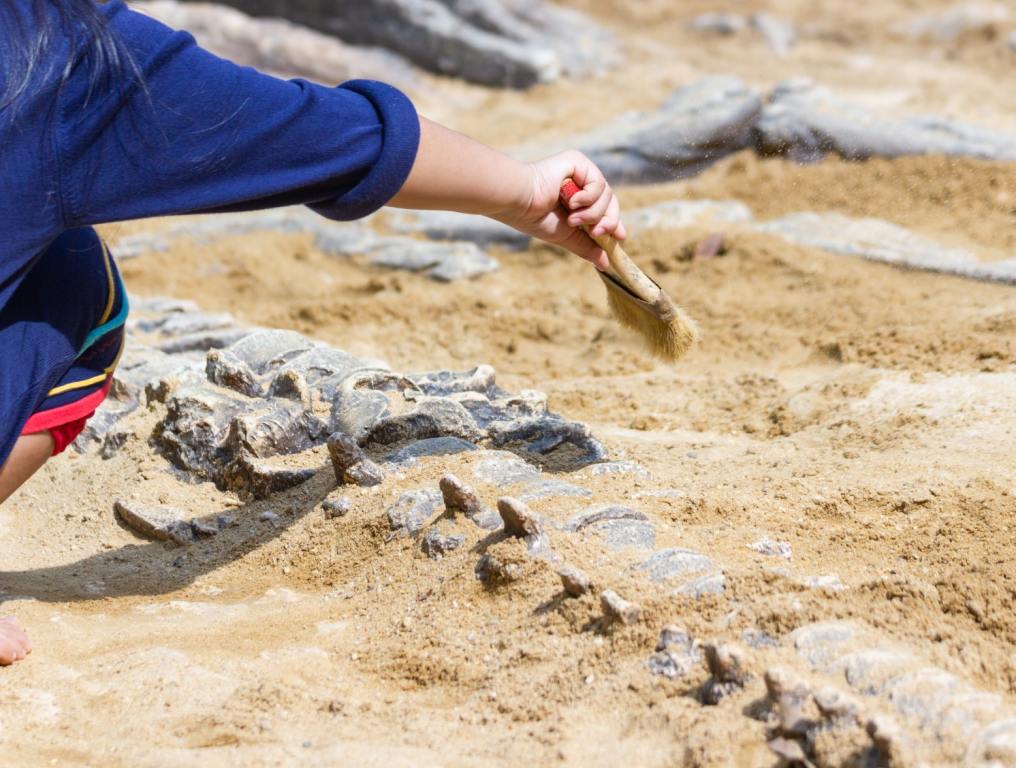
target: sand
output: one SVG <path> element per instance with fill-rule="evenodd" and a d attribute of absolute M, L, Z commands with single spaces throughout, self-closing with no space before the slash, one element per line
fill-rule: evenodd
<path fill-rule="evenodd" d="M 736 640 L 746 628 L 780 636 L 809 621 L 853 618 L 1000 699 L 1000 709 L 1016 707 L 1016 291 L 1012 288 L 898 269 L 833 255 L 730 225 L 720 257 L 690 260 L 693 245 L 716 228 L 646 231 L 631 237 L 630 250 L 702 325 L 702 343 L 677 367 L 658 365 L 609 320 L 598 281 L 587 265 L 547 247 L 498 254 L 503 270 L 474 281 L 439 285 L 421 276 L 369 268 L 319 253 L 306 234 L 258 233 L 199 243 L 177 237 L 171 249 L 122 264 L 131 292 L 194 299 L 207 311 L 230 311 L 245 322 L 293 329 L 408 371 L 493 364 L 504 387 L 547 391 L 553 411 L 587 423 L 615 458 L 639 461 L 652 477 L 582 477 L 597 501 L 624 499 L 644 510 L 659 527 L 661 544 L 705 550 L 725 565 L 727 595 L 694 600 L 655 593 L 606 556 L 590 575 L 642 604 L 647 615 L 637 626 L 603 631 L 594 597 L 564 601 L 551 568 L 523 558 L 518 541 L 496 544 L 498 555 L 524 563 L 525 579 L 492 591 L 473 578 L 474 554 L 429 561 L 410 540 L 387 541 L 380 517 L 397 490 L 433 483 L 446 470 L 469 477 L 470 456 L 430 458 L 381 491 L 353 490 L 353 513 L 326 521 L 318 504 L 334 486 L 325 468 L 304 488 L 245 506 L 205 485 L 184 485 L 160 471 L 165 462 L 137 437 L 110 461 L 70 454 L 50 464 L 0 511 L 0 589 L 36 643 L 30 661 L 0 671 L 0 763 L 13 766 L 334 765 L 773 765 L 764 724 L 741 713 L 749 697 L 704 708 L 694 694 L 707 672 L 672 681 L 649 676 L 644 665 L 662 626 L 675 621 L 702 640 Z M 800 72 L 874 102 L 1013 128 L 1016 96 L 999 85 L 1015 63 L 990 35 L 948 45 L 907 41 L 887 31 L 890 21 L 947 4 L 735 3 L 813 20 L 820 28 L 784 60 L 760 43 L 692 39 L 683 22 L 709 3 L 575 1 L 624 38 L 629 62 L 597 83 L 549 85 L 523 96 L 437 82 L 470 111 L 442 117 L 502 145 L 564 131 L 566 115 L 587 114 L 592 95 L 616 94 L 622 107 L 650 108 L 671 88 L 705 72 L 730 72 L 763 86 Z M 762 220 L 803 209 L 878 216 L 992 260 L 1016 251 L 1016 172 L 1011 165 L 934 157 L 796 166 L 743 153 L 690 180 L 619 191 L 627 208 L 675 198 L 741 200 Z M 111 499 L 127 490 L 193 510 L 228 508 L 247 521 L 271 508 L 280 522 L 231 530 L 186 550 L 141 540 L 114 521 Z M 792 560 L 773 562 L 748 547 L 763 535 L 791 544 Z M 109 227 L 109 237 L 166 228 L 166 221 Z M 588 503 L 558 498 L 540 511 L 563 516 Z M 806 588 L 804 579 L 833 575 L 843 590 Z M 489 503 L 497 490 L 477 485 Z"/>

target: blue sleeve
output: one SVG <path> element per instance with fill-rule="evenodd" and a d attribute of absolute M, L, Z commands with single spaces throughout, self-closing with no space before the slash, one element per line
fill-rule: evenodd
<path fill-rule="evenodd" d="M 398 90 L 378 82 L 357 80 L 332 89 L 300 80 L 284 81 L 223 60 L 198 47 L 190 34 L 176 32 L 114 0 L 102 6 L 112 28 L 135 59 L 127 74 L 108 83 L 93 83 L 86 67 L 77 66 L 61 95 L 56 139 L 64 223 L 69 227 L 172 214 L 252 209 L 304 203 L 328 218 L 347 220 L 363 217 L 387 203 L 402 186 L 414 162 L 419 141 L 419 118 L 409 99 Z"/>

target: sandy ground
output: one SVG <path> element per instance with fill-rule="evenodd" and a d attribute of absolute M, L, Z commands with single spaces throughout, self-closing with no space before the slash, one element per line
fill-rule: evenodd
<path fill-rule="evenodd" d="M 252 323 L 296 329 L 355 353 L 383 357 L 397 370 L 463 369 L 490 362 L 507 388 L 545 390 L 553 410 L 588 424 L 613 455 L 644 464 L 652 478 L 582 478 L 596 501 L 629 500 L 656 522 L 663 543 L 705 550 L 725 566 L 727 595 L 695 601 L 656 594 L 606 558 L 591 575 L 644 604 L 647 618 L 635 627 L 602 632 L 594 598 L 563 602 L 554 572 L 539 565 L 508 589 L 489 591 L 473 578 L 474 554 L 429 561 L 411 541 L 386 542 L 379 516 L 397 489 L 432 483 L 446 470 L 468 476 L 469 456 L 428 459 L 382 492 L 354 491 L 351 515 L 326 521 L 317 503 L 334 490 L 325 469 L 305 489 L 245 506 L 213 489 L 168 480 L 160 459 L 138 438 L 110 461 L 69 455 L 51 463 L 0 512 L 0 595 L 30 630 L 37 648 L 28 662 L 0 671 L 0 763 L 13 766 L 338 765 L 774 765 L 761 724 L 730 703 L 704 708 L 693 694 L 706 671 L 675 682 L 648 676 L 644 664 L 661 626 L 676 621 L 701 639 L 734 640 L 747 628 L 778 636 L 816 619 L 853 618 L 1016 707 L 1016 291 L 1012 288 L 901 270 L 831 255 L 731 227 L 723 256 L 693 261 L 688 253 L 710 229 L 639 232 L 630 249 L 702 324 L 703 342 L 677 367 L 658 365 L 608 319 L 598 282 L 587 266 L 546 247 L 500 254 L 503 270 L 472 282 L 440 286 L 420 276 L 369 269 L 316 252 L 308 235 L 258 233 L 201 244 L 178 238 L 172 249 L 123 264 L 130 291 L 192 299 Z M 751 39 L 694 40 L 684 27 L 688 17 L 713 3 L 574 1 L 624 37 L 628 64 L 595 83 L 544 86 L 526 95 L 488 92 L 447 83 L 446 119 L 495 143 L 562 132 L 578 113 L 600 121 L 604 104 L 649 108 L 676 86 L 706 72 L 734 73 L 762 86 L 802 72 L 869 101 L 1016 129 L 1016 91 L 1000 87 L 1016 60 L 989 32 L 956 43 L 909 42 L 887 31 L 891 23 L 945 3 L 726 3 L 732 10 L 766 8 L 816 25 L 786 60 Z M 877 216 L 993 260 L 1016 252 L 1016 172 L 1011 165 L 933 157 L 798 167 L 745 154 L 729 158 L 697 179 L 621 191 L 627 207 L 676 198 L 742 200 L 762 219 L 803 209 Z M 127 489 L 197 511 L 229 508 L 251 522 L 266 508 L 282 515 L 276 525 L 247 525 L 184 551 L 140 540 L 114 521 L 110 501 Z M 775 563 L 747 547 L 762 535 L 791 543 L 793 559 Z M 834 575 L 845 589 L 807 589 L 804 579 Z M 166 226 L 148 221 L 109 229 L 111 237 Z M 567 516 L 575 503 L 559 499 L 541 512 Z"/>

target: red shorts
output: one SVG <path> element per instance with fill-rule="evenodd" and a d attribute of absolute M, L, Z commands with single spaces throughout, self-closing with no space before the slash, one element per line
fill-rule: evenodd
<path fill-rule="evenodd" d="M 22 435 L 49 431 L 55 442 L 53 456 L 63 452 L 83 431 L 89 418 L 93 416 L 97 407 L 102 403 L 109 391 L 112 381 L 111 376 L 101 389 L 80 400 L 61 407 L 34 414 L 28 421 L 22 431 Z"/>

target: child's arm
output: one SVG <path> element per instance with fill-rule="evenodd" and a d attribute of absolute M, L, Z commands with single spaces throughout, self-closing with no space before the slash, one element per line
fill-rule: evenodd
<path fill-rule="evenodd" d="M 580 152 L 565 152 L 532 164 L 521 163 L 478 142 L 421 117 L 420 122 L 420 143 L 415 162 L 405 183 L 389 204 L 395 207 L 450 210 L 487 215 L 530 235 L 562 246 L 604 269 L 608 266 L 605 253 L 578 226 L 589 225 L 596 234 L 609 233 L 622 240 L 624 236 L 618 201 L 598 168 Z M 565 215 L 558 202 L 560 183 L 572 177 L 584 190 L 572 198 L 572 214 Z"/>

